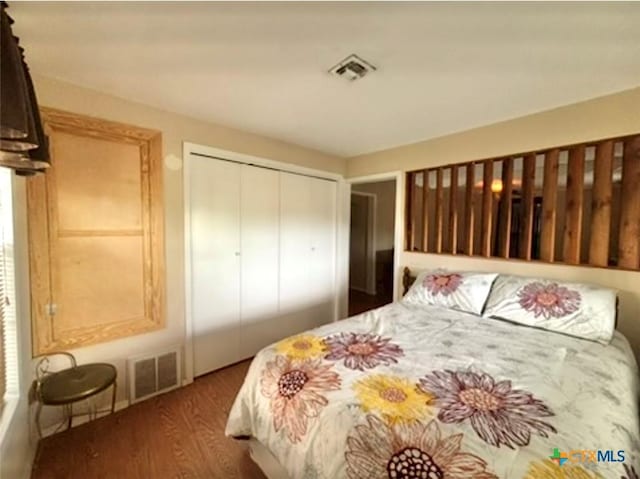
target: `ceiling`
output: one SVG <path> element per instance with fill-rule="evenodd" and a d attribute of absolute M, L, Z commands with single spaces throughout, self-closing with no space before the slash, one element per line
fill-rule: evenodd
<path fill-rule="evenodd" d="M 640 3 L 479 3 L 297 3 L 209 3 L 163 2 L 159 3 L 11 2 L 10 10 L 32 71 L 152 106 L 272 137 L 341 156 L 351 156 L 431 138 L 540 111 L 640 85 Z M 353 82 L 327 74 L 327 70 L 353 52 L 379 68 L 375 73 Z"/>

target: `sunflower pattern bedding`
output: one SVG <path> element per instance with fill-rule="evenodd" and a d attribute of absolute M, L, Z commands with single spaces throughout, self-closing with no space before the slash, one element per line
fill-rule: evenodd
<path fill-rule="evenodd" d="M 229 415 L 226 434 L 233 437 L 252 436 L 266 447 L 293 478 L 360 479 L 395 478 L 452 479 L 638 479 L 640 452 L 638 416 L 638 370 L 627 340 L 617 332 L 609 346 L 432 306 L 417 306 L 400 302 L 307 332 L 267 347 L 256 356 Z M 600 452 L 607 453 L 599 463 Z"/>

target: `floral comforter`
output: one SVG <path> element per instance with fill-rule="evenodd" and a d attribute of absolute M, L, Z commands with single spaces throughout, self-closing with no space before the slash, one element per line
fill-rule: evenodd
<path fill-rule="evenodd" d="M 413 306 L 400 302 L 307 332 L 267 347 L 255 357 L 229 416 L 226 434 L 233 437 L 252 436 L 265 446 L 293 478 L 336 478 L 513 479 L 638 479 L 640 456 L 638 412 L 638 370 L 627 340 L 618 332 L 608 346 L 549 332 L 429 306 Z"/>

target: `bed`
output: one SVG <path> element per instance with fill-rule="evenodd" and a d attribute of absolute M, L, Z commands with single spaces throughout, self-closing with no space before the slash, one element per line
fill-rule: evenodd
<path fill-rule="evenodd" d="M 270 479 L 363 478 L 502 479 L 638 479 L 640 452 L 638 413 L 638 369 L 628 341 L 616 330 L 608 345 L 433 305 L 402 301 L 289 338 L 263 349 L 253 361 L 229 415 L 226 435 L 248 441 L 252 456 Z"/>

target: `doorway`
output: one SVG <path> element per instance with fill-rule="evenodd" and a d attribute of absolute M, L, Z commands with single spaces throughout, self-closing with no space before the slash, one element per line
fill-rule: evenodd
<path fill-rule="evenodd" d="M 395 179 L 353 183 L 351 187 L 351 195 L 349 282 L 349 317 L 394 301 L 394 268 L 396 228 L 396 191 L 397 185 Z"/>

